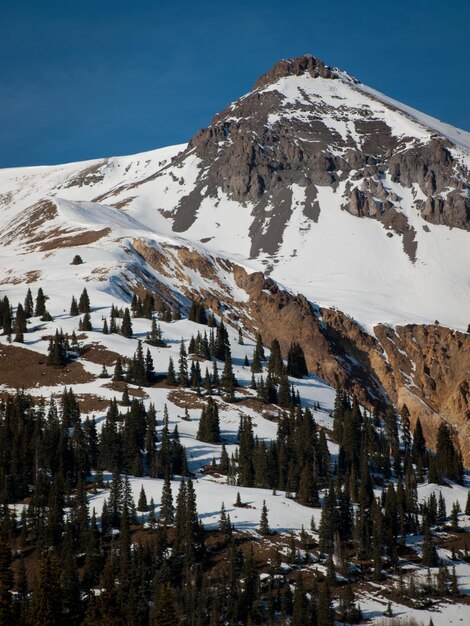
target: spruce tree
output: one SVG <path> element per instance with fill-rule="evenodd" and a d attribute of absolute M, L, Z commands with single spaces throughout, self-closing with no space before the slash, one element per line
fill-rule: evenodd
<path fill-rule="evenodd" d="M 72 298 L 69 315 L 71 316 L 75 316 L 79 315 L 79 310 L 77 302 L 74 295 L 73 297 L 72 297 Z"/>
<path fill-rule="evenodd" d="M 180 621 L 178 617 L 173 590 L 170 584 L 166 583 L 159 588 L 154 610 L 152 621 L 152 626 L 180 626 Z"/>
<path fill-rule="evenodd" d="M 123 320 L 121 326 L 121 335 L 127 338 L 131 338 L 133 334 L 132 323 L 129 309 L 126 307 L 124 311 Z"/>
<path fill-rule="evenodd" d="M 122 365 L 121 356 L 120 358 L 119 354 L 116 360 L 113 377 L 114 382 L 115 381 L 121 381 L 124 379 L 124 375 Z"/>
<path fill-rule="evenodd" d="M 188 373 L 187 354 L 184 341 L 182 339 L 180 345 L 178 367 L 178 385 L 181 387 L 187 387 L 189 384 Z"/>
<path fill-rule="evenodd" d="M 268 536 L 271 532 L 269 525 L 268 518 L 268 511 L 265 500 L 263 500 L 263 504 L 261 513 L 259 529 L 260 534 L 264 536 Z"/>
<path fill-rule="evenodd" d="M 39 572 L 33 588 L 31 610 L 31 617 L 32 623 L 46 626 L 62 626 L 64 622 L 62 610 L 62 597 L 58 569 L 55 558 L 49 554 L 40 562 Z"/>
<path fill-rule="evenodd" d="M 25 316 L 28 320 L 33 315 L 34 311 L 34 304 L 32 295 L 31 290 L 29 287 L 25 299 L 24 304 L 24 308 Z"/>
<path fill-rule="evenodd" d="M 86 314 L 86 313 L 90 313 L 90 300 L 86 288 L 84 288 L 80 296 L 78 305 L 79 313 Z"/>
<path fill-rule="evenodd" d="M 22 343 L 24 342 L 24 334 L 27 330 L 26 325 L 26 318 L 23 307 L 20 302 L 17 307 L 16 315 L 15 320 L 15 341 Z"/>
<path fill-rule="evenodd" d="M 159 516 L 160 522 L 166 526 L 173 524 L 174 518 L 174 511 L 171 485 L 168 470 L 165 475 L 164 484 L 163 484 L 161 501 L 160 518 Z"/>
<path fill-rule="evenodd" d="M 93 329 L 90 315 L 87 311 L 79 322 L 79 330 L 84 331 L 92 331 Z"/>
<path fill-rule="evenodd" d="M 148 504 L 146 494 L 143 485 L 141 486 L 141 490 L 140 492 L 137 506 L 137 510 L 141 512 L 144 512 L 148 510 Z"/>
<path fill-rule="evenodd" d="M 169 359 L 167 378 L 167 384 L 170 386 L 175 386 L 177 382 L 176 379 L 175 370 L 173 360 L 171 356 Z"/>
<path fill-rule="evenodd" d="M 295 342 L 293 342 L 290 347 L 288 354 L 287 363 L 287 374 L 294 377 L 299 378 L 303 378 L 304 376 L 308 376 L 308 371 L 303 350 L 299 344 Z"/>
<path fill-rule="evenodd" d="M 37 317 L 42 317 L 46 313 L 45 298 L 42 288 L 40 287 L 38 290 L 36 300 L 34 315 Z"/>

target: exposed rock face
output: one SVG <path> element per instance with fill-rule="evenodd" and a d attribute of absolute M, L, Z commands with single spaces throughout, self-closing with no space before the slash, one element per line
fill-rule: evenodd
<path fill-rule="evenodd" d="M 284 59 L 276 63 L 268 72 L 263 75 L 255 82 L 254 89 L 261 88 L 273 83 L 282 78 L 288 76 L 299 76 L 307 72 L 313 78 L 319 77 L 335 79 L 338 76 L 334 69 L 327 66 L 321 60 L 317 59 L 310 54 L 292 59 Z"/>
<path fill-rule="evenodd" d="M 434 133 L 428 141 L 397 133 L 373 110 L 374 98 L 370 98 L 371 106 L 354 104 L 357 81 L 309 55 L 294 59 L 281 61 L 255 82 L 254 90 L 214 117 L 209 127 L 198 131 L 178 160 L 183 161 L 189 154 L 196 154 L 201 161 L 201 170 L 193 190 L 183 198 L 172 215 L 174 231 L 184 232 L 194 223 L 200 203 L 207 197 L 218 198 L 221 192 L 239 203 L 252 203 L 251 256 L 255 257 L 262 253 L 274 254 L 278 248 L 292 212 L 291 188 L 294 183 L 305 189 L 306 198 L 317 198 L 318 187 L 327 186 L 337 190 L 339 183 L 347 182 L 343 207 L 354 216 L 381 220 L 385 227 L 402 237 L 404 248 L 414 262 L 416 255 L 416 242 L 400 205 L 401 197 L 387 185 L 388 180 L 405 188 L 418 187 L 425 199 L 417 198 L 414 204 L 428 222 L 470 230 L 470 194 L 469 173 L 451 153 L 452 143 Z M 279 80 L 306 76 L 313 84 L 324 79 L 345 86 L 351 98 L 333 94 L 328 100 L 300 88 L 296 98 L 288 98 L 277 85 Z M 317 201 L 306 200 L 304 214 L 311 219 L 329 207 L 320 207 Z M 274 213 L 267 217 L 265 209 L 274 206 Z M 395 111 L 392 106 L 381 103 L 382 107 Z"/>
<path fill-rule="evenodd" d="M 399 408 L 406 403 L 412 415 L 412 425 L 419 416 L 426 436 L 431 445 L 435 444 L 436 425 L 443 419 L 449 422 L 456 432 L 466 466 L 470 464 L 470 335 L 437 325 L 416 325 L 398 326 L 393 330 L 386 326 L 380 325 L 375 328 L 376 335 L 385 351 L 392 370 L 389 379 L 381 379 L 390 397 Z"/>

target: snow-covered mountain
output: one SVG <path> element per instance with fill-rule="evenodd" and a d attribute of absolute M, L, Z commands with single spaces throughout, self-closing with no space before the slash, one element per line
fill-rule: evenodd
<path fill-rule="evenodd" d="M 347 75 L 308 56 L 280 63 L 258 80 L 253 91 L 231 104 L 186 146 L 177 146 L 129 157 L 106 159 L 56 167 L 25 168 L 1 171 L 0 182 L 4 244 L 10 242 L 16 248 L 26 242 L 18 221 L 43 212 L 30 208 L 46 197 L 56 200 L 60 221 L 48 222 L 46 228 L 82 226 L 96 230 L 96 224 L 108 224 L 121 231 L 148 230 L 163 237 L 177 236 L 216 254 L 270 274 L 277 282 L 323 306 L 334 306 L 349 314 L 370 331 L 376 323 L 441 323 L 464 331 L 468 325 L 470 306 L 470 193 L 469 188 L 470 134 L 451 127 L 389 99 Z"/>
<path fill-rule="evenodd" d="M 200 130 L 189 143 L 137 155 L 49 167 L 21 168 L 0 171 L 0 280 L 11 301 L 24 298 L 25 284 L 41 284 L 58 304 L 78 291 L 77 283 L 87 281 L 97 305 L 108 306 L 113 298 L 128 299 L 132 291 L 141 287 L 157 290 L 186 307 L 190 296 L 203 297 L 215 311 L 251 331 L 262 326 L 267 340 L 277 335 L 285 348 L 293 338 L 305 343 L 308 366 L 331 383 L 340 379 L 362 396 L 410 406 L 414 417 L 424 412 L 429 421 L 447 419 L 460 424 L 467 420 L 470 352 L 467 330 L 470 319 L 470 134 L 451 127 L 387 98 L 338 69 L 330 68 L 312 56 L 280 62 L 256 82 L 253 90 L 216 115 L 207 129 Z M 71 266 L 72 255 L 79 251 L 87 263 Z"/>

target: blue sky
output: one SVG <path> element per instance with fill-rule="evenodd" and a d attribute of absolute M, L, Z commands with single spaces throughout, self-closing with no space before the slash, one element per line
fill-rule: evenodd
<path fill-rule="evenodd" d="M 470 4 L 467 0 L 436 1 L 404 0 L 346 1 L 258 0 L 230 2 L 174 0 L 170 2 L 138 0 L 82 0 L 73 3 L 68 0 L 1 0 L 0 17 L 0 167 L 55 163 L 121 154 L 128 154 L 186 141 L 201 127 L 205 127 L 216 112 L 250 89 L 256 78 L 281 58 L 310 53 L 353 74 L 367 84 L 407 104 L 470 131 L 470 51 L 468 31 Z"/>

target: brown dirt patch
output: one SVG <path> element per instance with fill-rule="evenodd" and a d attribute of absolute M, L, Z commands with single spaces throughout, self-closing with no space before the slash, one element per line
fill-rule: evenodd
<path fill-rule="evenodd" d="M 60 237 L 56 237 L 64 232 L 59 230 L 52 231 L 51 235 L 52 237 L 40 244 L 37 248 L 41 251 L 47 251 L 59 248 L 87 245 L 91 244 L 106 236 L 111 232 L 111 228 L 105 228 L 98 231 L 90 231 L 80 232 L 76 234 L 71 234 Z M 34 240 L 29 242 L 34 244 Z M 41 240 L 43 237 L 41 234 Z"/>
<path fill-rule="evenodd" d="M 81 355 L 84 359 L 93 363 L 107 366 L 107 367 L 115 364 L 117 359 L 120 355 L 113 351 L 109 350 L 100 344 L 98 343 L 93 343 L 84 346 Z"/>
<path fill-rule="evenodd" d="M 198 397 L 196 393 L 181 389 L 175 389 L 169 393 L 168 398 L 170 402 L 181 408 L 196 409 L 201 409 L 205 406 L 207 402 L 204 398 Z"/>
<path fill-rule="evenodd" d="M 119 393 L 123 393 L 126 383 L 122 381 L 112 381 L 107 384 L 103 385 L 105 387 Z M 132 386 L 128 386 L 128 392 L 131 397 L 145 398 L 149 397 L 147 393 L 142 389 L 134 387 Z"/>
<path fill-rule="evenodd" d="M 22 347 L 14 345 L 1 345 L 0 350 L 0 383 L 14 389 L 30 389 L 37 386 L 71 385 L 92 382 L 96 377 L 85 371 L 81 363 L 73 362 L 62 368 L 54 368 L 46 365 L 46 356 Z"/>
<path fill-rule="evenodd" d="M 25 284 L 30 284 L 38 281 L 41 275 L 41 271 L 28 271 L 24 275 L 16 276 L 2 280 L 3 284 L 14 284 L 12 285 L 27 283 Z"/>
<path fill-rule="evenodd" d="M 109 400 L 103 398 L 93 394 L 81 394 L 76 396 L 81 413 L 101 412 L 106 411 L 109 406 Z"/>

